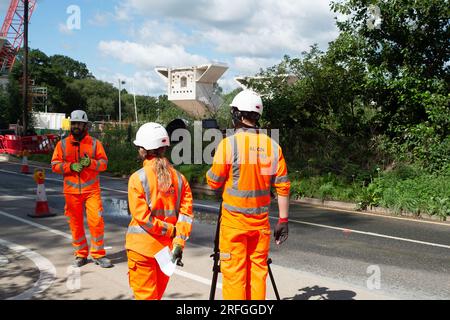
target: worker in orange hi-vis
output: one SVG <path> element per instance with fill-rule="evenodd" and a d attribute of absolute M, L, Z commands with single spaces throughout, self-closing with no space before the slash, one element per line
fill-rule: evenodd
<path fill-rule="evenodd" d="M 274 231 L 275 240 L 278 245 L 286 240 L 288 235 L 288 213 L 290 184 L 287 173 L 287 168 L 281 148 L 275 141 L 258 129 L 258 122 L 263 110 L 263 105 L 260 96 L 249 90 L 244 90 L 235 97 L 230 106 L 234 126 L 236 130 L 235 134 L 223 139 L 219 144 L 215 152 L 212 166 L 206 175 L 207 182 L 214 189 L 223 189 L 222 213 L 221 217 L 219 242 L 220 256 L 220 268 L 222 275 L 223 298 L 229 300 L 264 300 L 266 296 L 266 280 L 268 272 L 268 257 L 270 242 L 269 208 L 271 200 L 270 191 L 273 186 L 278 195 L 279 219 Z"/>
<path fill-rule="evenodd" d="M 83 214 L 83 207 L 85 207 L 91 238 L 90 254 L 96 264 L 104 268 L 108 268 L 113 266 L 110 260 L 105 257 L 106 253 L 104 247 L 104 229 L 103 210 L 99 178 L 99 173 L 107 169 L 108 160 L 101 142 L 88 134 L 88 116 L 83 110 L 76 110 L 71 113 L 71 134 L 66 138 L 58 142 L 51 161 L 52 171 L 64 175 L 64 185 L 63 190 L 65 197 L 65 214 L 68 218 L 73 240 L 75 260 L 73 266 L 80 267 L 88 263 L 89 248 L 84 229 Z"/>
<path fill-rule="evenodd" d="M 129 283 L 137 300 L 160 300 L 165 292 L 171 273 L 166 271 L 167 262 L 172 261 L 173 266 L 172 273 L 175 267 L 174 262 L 182 266 L 181 260 L 185 242 L 190 236 L 193 221 L 192 202 L 192 193 L 189 185 L 185 177 L 171 166 L 169 162 L 164 156 L 164 152 L 170 144 L 168 133 L 159 123 L 146 123 L 138 129 L 134 143 L 138 148 L 139 155 L 143 161 L 143 167 L 130 177 L 128 187 L 128 194 L 129 210 L 132 216 L 126 235 L 126 246 L 128 259 Z M 166 252 L 166 259 L 158 258 L 163 256 Z"/>

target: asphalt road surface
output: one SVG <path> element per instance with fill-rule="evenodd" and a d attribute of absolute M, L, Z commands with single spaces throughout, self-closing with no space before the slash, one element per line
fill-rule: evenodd
<path fill-rule="evenodd" d="M 281 298 L 286 300 L 417 299 L 450 299 L 450 224 L 419 221 L 320 208 L 292 203 L 290 207 L 289 240 L 280 246 L 271 243 L 272 269 Z M 26 216 L 35 210 L 36 186 L 31 175 L 20 174 L 20 164 L 9 162 L 0 162 L 0 299 L 47 299 L 94 300 L 133 299 L 128 283 L 126 254 L 124 248 L 125 234 L 129 219 L 126 200 L 127 179 L 102 176 L 101 182 L 105 213 L 105 244 L 108 256 L 115 265 L 112 269 L 103 269 L 91 263 L 79 269 L 70 268 L 73 259 L 70 232 L 64 213 L 64 199 L 62 195 L 62 177 L 52 173 L 47 166 L 45 183 L 50 211 L 57 216 L 49 218 L 35 219 Z M 196 216 L 192 234 L 183 256 L 185 267 L 177 269 L 170 281 L 163 299 L 189 300 L 208 300 L 212 275 L 212 260 L 210 256 L 213 246 L 218 203 L 213 200 L 200 200 L 195 200 Z M 267 299 L 275 299 L 273 287 L 268 279 Z M 277 207 L 274 202 L 271 212 L 271 223 L 276 223 Z M 215 298 L 221 299 L 221 281 L 220 276 Z"/>

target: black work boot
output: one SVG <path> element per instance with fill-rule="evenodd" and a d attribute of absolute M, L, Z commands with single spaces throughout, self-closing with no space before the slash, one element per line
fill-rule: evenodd
<path fill-rule="evenodd" d="M 88 263 L 88 259 L 83 257 L 76 257 L 75 260 L 72 265 L 74 267 L 81 267 L 87 264 Z"/>
<path fill-rule="evenodd" d="M 105 257 L 101 257 L 99 258 L 93 258 L 93 260 L 96 265 L 100 265 L 103 268 L 109 268 L 113 267 L 113 265 L 109 259 Z"/>

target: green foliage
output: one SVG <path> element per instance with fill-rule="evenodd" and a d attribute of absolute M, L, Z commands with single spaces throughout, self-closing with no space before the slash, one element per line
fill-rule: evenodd
<path fill-rule="evenodd" d="M 362 186 L 357 195 L 356 200 L 357 204 L 357 208 L 363 210 L 369 207 L 379 206 L 382 195 L 382 190 L 378 184 L 377 185 L 377 181 L 376 181 L 372 183 L 367 187 Z"/>
<path fill-rule="evenodd" d="M 346 20 L 337 23 L 340 31 L 362 38 L 364 45 L 359 49 L 364 59 L 371 66 L 381 66 L 392 75 L 399 74 L 399 69 L 404 67 L 413 72 L 421 78 L 448 77 L 450 53 L 448 49 L 449 30 L 448 17 L 448 1 L 432 0 L 378 1 L 356 0 L 333 0 L 330 7 L 336 12 L 346 15 Z M 377 5 L 380 10 L 381 25 L 376 28 L 371 28 L 368 22 L 372 20 L 369 5 Z"/>
<path fill-rule="evenodd" d="M 0 89 L 0 129 L 8 129 L 10 115 L 9 114 L 9 101 L 8 96 L 6 93 L 6 91 L 1 88 Z"/>
<path fill-rule="evenodd" d="M 219 128 L 231 128 L 233 127 L 232 122 L 231 111 L 230 113 L 231 108 L 230 105 L 235 96 L 242 90 L 238 89 L 235 89 L 229 93 L 222 95 L 222 103 L 218 111 L 214 117 L 217 120 Z"/>
<path fill-rule="evenodd" d="M 191 184 L 196 183 L 202 184 L 206 183 L 206 172 L 209 170 L 210 166 L 208 165 L 192 165 L 184 164 L 176 167 L 176 169 L 180 171 L 186 178 Z"/>
<path fill-rule="evenodd" d="M 446 217 L 445 216 L 450 215 L 450 170 L 442 171 L 441 174 L 431 174 L 425 173 L 419 169 L 409 169 L 411 170 L 407 175 L 399 174 L 395 172 L 387 173 L 380 179 L 375 182 L 382 191 L 382 195 L 378 205 L 391 208 L 398 212 L 405 211 L 417 214 L 424 213 Z"/>
<path fill-rule="evenodd" d="M 302 177 L 295 174 L 294 175 L 290 174 L 291 184 L 291 197 L 296 198 L 306 197 L 311 198 L 319 198 L 323 200 L 331 200 L 354 201 L 358 190 L 359 186 L 343 178 L 330 173 L 324 176 Z"/>
<path fill-rule="evenodd" d="M 399 213 L 406 212 L 418 214 L 423 213 L 445 217 L 450 215 L 450 165 L 438 174 L 431 174 L 424 172 L 419 166 L 398 165 L 395 169 L 372 175 L 371 182 L 367 183 L 363 180 L 351 181 L 330 173 L 324 176 L 302 177 L 299 173 L 290 174 L 291 182 L 291 197 L 295 199 L 304 197 L 351 202 L 355 202 L 360 210 L 379 206 L 391 209 Z"/>
<path fill-rule="evenodd" d="M 15 124 L 22 120 L 22 108 L 18 107 L 22 105 L 22 99 L 20 96 L 19 88 L 19 84 L 17 80 L 10 74 L 8 78 L 8 84 L 4 87 L 0 88 L 0 119 L 1 125 L 3 129 L 8 129 L 10 123 L 14 123 Z"/>
<path fill-rule="evenodd" d="M 37 86 L 48 87 L 48 111 L 69 114 L 76 108 L 85 110 L 92 121 L 107 121 L 119 119 L 119 95 L 118 90 L 112 84 L 95 79 L 84 64 L 62 55 L 48 56 L 40 50 L 34 49 L 29 52 L 30 77 Z M 161 113 L 161 120 L 169 122 L 170 117 L 176 115 L 184 116 L 165 98 L 146 97 L 137 95 L 136 100 L 136 107 L 139 121 L 157 120 L 158 108 Z M 22 76 L 22 55 L 19 53 L 16 63 L 10 76 L 10 84 L 7 90 L 10 102 L 0 114 L 0 119 L 8 123 L 15 123 L 20 118 L 16 113 L 22 109 L 16 107 L 21 104 L 22 98 L 19 91 L 19 80 Z M 123 122 L 135 122 L 136 118 L 133 95 L 127 93 L 125 89 L 121 91 L 121 114 Z"/>
<path fill-rule="evenodd" d="M 178 119 L 183 119 L 192 122 L 194 119 L 185 112 L 177 107 L 175 104 L 168 100 L 168 95 L 159 96 L 156 107 L 158 111 L 158 115 L 157 122 L 166 125 L 173 120 Z"/>
<path fill-rule="evenodd" d="M 108 159 L 108 171 L 116 175 L 129 175 L 135 171 L 142 167 L 142 162 L 139 158 L 137 149 L 132 142 L 134 139 L 136 129 L 131 126 L 122 126 L 122 128 L 111 126 L 106 126 L 105 131 L 98 137 L 103 143 Z"/>

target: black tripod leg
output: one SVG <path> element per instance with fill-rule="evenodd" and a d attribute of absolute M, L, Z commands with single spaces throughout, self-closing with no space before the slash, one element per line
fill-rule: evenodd
<path fill-rule="evenodd" d="M 218 273 L 220 272 L 220 257 L 219 242 L 220 226 L 221 218 L 222 202 L 220 202 L 220 209 L 218 218 L 217 223 L 215 239 L 214 244 L 214 253 L 210 256 L 213 257 L 213 275 L 211 285 L 209 300 L 214 300 L 218 277 Z"/>
<path fill-rule="evenodd" d="M 213 275 L 211 285 L 209 300 L 215 300 L 215 294 L 218 277 L 219 270 L 218 272 L 218 267 L 217 269 L 215 265 L 213 272 Z"/>
<path fill-rule="evenodd" d="M 270 265 L 272 262 L 273 261 L 269 258 L 267 262 L 268 267 L 268 271 L 271 282 L 276 296 L 277 300 L 280 300 L 279 292 L 278 291 L 272 271 Z"/>

